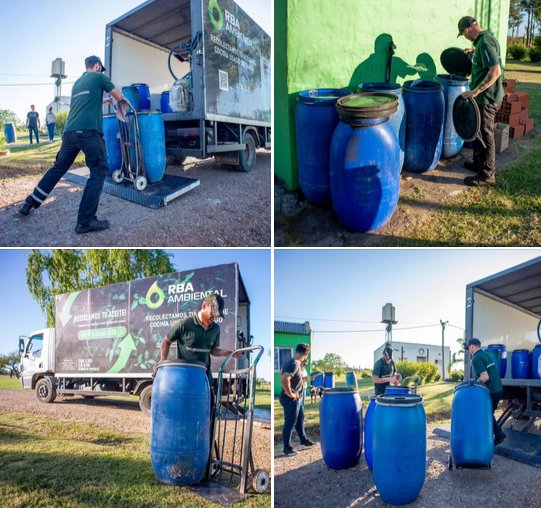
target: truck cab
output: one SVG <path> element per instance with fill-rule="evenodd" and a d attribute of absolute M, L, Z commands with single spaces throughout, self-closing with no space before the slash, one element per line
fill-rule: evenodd
<path fill-rule="evenodd" d="M 54 371 L 55 347 L 54 343 L 55 335 L 55 330 L 50 328 L 34 331 L 28 336 L 19 336 L 19 343 L 20 363 L 20 379 L 22 387 L 26 389 L 34 389 L 38 380 L 44 376 L 51 375 Z"/>

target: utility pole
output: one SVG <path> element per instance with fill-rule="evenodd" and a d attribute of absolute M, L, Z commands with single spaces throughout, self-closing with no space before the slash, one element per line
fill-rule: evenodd
<path fill-rule="evenodd" d="M 445 380 L 445 357 L 444 340 L 444 336 L 446 324 L 448 324 L 448 321 L 444 321 L 440 319 L 440 324 L 442 328 L 442 361 L 442 381 Z"/>

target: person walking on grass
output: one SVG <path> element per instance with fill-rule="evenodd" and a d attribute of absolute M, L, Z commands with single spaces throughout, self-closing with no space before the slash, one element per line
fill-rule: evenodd
<path fill-rule="evenodd" d="M 472 70 L 470 90 L 461 94 L 465 98 L 474 99 L 479 108 L 481 124 L 479 134 L 473 142 L 473 161 L 468 161 L 463 164 L 466 169 L 476 172 L 476 176 L 469 176 L 464 179 L 465 186 L 493 186 L 496 182 L 496 155 L 494 134 L 495 130 L 495 116 L 501 105 L 504 94 L 502 79 L 502 69 L 500 48 L 497 39 L 489 32 L 481 28 L 475 18 L 465 15 L 458 23 L 458 36 L 463 36 L 474 44 L 472 63 Z"/>
<path fill-rule="evenodd" d="M 310 349 L 308 344 L 301 343 L 296 346 L 295 356 L 285 363 L 281 371 L 281 378 L 280 378 L 282 389 L 279 398 L 280 403 L 284 410 L 284 425 L 282 434 L 283 442 L 283 454 L 286 456 L 293 456 L 297 454 L 291 445 L 291 436 L 294 427 L 297 432 L 302 446 L 313 446 L 314 444 L 306 435 L 304 424 L 304 412 L 303 395 L 304 385 L 301 362 L 307 359 Z"/>
<path fill-rule="evenodd" d="M 83 151 L 90 174 L 81 199 L 75 231 L 79 234 L 108 229 L 109 225 L 108 220 L 98 220 L 96 214 L 105 178 L 108 172 L 107 159 L 103 137 L 103 122 L 102 109 L 104 91 L 120 102 L 124 100 L 122 94 L 103 73 L 105 69 L 99 57 L 91 56 L 85 59 L 86 72 L 73 84 L 70 110 L 62 138 L 62 144 L 56 158 L 54 166 L 48 170 L 21 207 L 18 212 L 25 217 L 34 208 L 38 208 L 48 197 L 58 182 L 65 174 L 73 163 L 79 152 Z M 111 102 L 110 98 L 104 102 Z"/>
<path fill-rule="evenodd" d="M 31 111 L 27 113 L 26 126 L 29 131 L 29 136 L 30 144 L 33 144 L 33 134 L 35 134 L 36 144 L 39 144 L 39 133 L 38 129 L 40 128 L 40 124 L 39 113 L 35 109 L 35 105 L 31 105 Z"/>
<path fill-rule="evenodd" d="M 55 130 L 56 122 L 56 116 L 53 112 L 53 108 L 49 107 L 48 113 L 46 117 L 46 123 L 48 131 L 49 139 L 51 143 L 54 139 Z"/>

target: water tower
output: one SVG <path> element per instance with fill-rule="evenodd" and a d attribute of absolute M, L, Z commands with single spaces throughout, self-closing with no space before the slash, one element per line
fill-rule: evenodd
<path fill-rule="evenodd" d="M 60 58 L 56 58 L 52 63 L 51 77 L 56 78 L 55 85 L 55 101 L 54 99 L 55 107 L 55 113 L 58 113 L 59 103 L 61 95 L 61 83 L 63 78 L 64 80 L 67 76 L 65 73 L 65 62 Z"/>
<path fill-rule="evenodd" d="M 395 307 L 390 303 L 386 303 L 382 308 L 382 318 L 381 322 L 386 324 L 386 336 L 385 334 L 386 343 L 391 344 L 392 342 L 392 328 L 393 324 L 397 324 L 399 322 L 395 320 Z"/>

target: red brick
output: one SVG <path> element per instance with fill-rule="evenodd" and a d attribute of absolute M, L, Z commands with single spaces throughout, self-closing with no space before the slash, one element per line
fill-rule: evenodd
<path fill-rule="evenodd" d="M 515 102 L 503 102 L 501 107 L 500 110 L 504 113 L 511 114 L 520 113 L 522 109 L 522 103 L 517 101 Z"/>
<path fill-rule="evenodd" d="M 508 116 L 508 120 L 504 123 L 508 123 L 510 126 L 511 127 L 515 127 L 519 125 L 520 123 L 520 113 L 516 113 L 518 114 L 513 114 Z"/>
<path fill-rule="evenodd" d="M 511 127 L 510 130 L 510 137 L 513 139 L 517 139 L 523 136 L 525 132 L 525 126 L 520 124 L 515 127 Z"/>
<path fill-rule="evenodd" d="M 518 101 L 518 95 L 515 93 L 505 93 L 504 97 L 504 101 L 509 102 L 514 102 Z"/>
<path fill-rule="evenodd" d="M 506 91 L 513 92 L 515 89 L 517 84 L 517 80 L 507 79 L 503 81 L 503 85 Z"/>
<path fill-rule="evenodd" d="M 527 122 L 529 118 L 528 117 L 528 111 L 527 109 L 523 109 L 520 114 L 520 123 L 524 125 L 526 125 Z"/>
<path fill-rule="evenodd" d="M 520 92 L 516 92 L 516 94 L 518 98 L 519 101 L 528 103 L 528 93 L 519 91 Z"/>
<path fill-rule="evenodd" d="M 527 134 L 533 130 L 534 128 L 534 121 L 533 119 L 529 119 L 527 123 L 525 125 L 525 134 Z"/>

